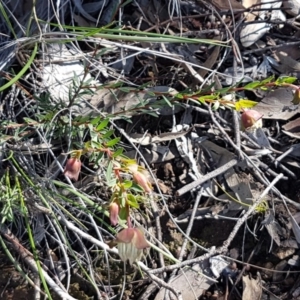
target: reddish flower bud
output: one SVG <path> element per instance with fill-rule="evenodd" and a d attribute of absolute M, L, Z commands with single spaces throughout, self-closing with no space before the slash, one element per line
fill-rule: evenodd
<path fill-rule="evenodd" d="M 242 126 L 246 129 L 252 127 L 255 129 L 256 128 L 260 128 L 263 126 L 262 121 L 262 119 L 263 115 L 257 111 L 253 110 L 247 110 L 243 112 L 241 116 L 241 120 Z"/>
<path fill-rule="evenodd" d="M 294 97 L 292 102 L 295 106 L 296 105 L 300 103 L 300 89 L 297 89 L 295 92 Z"/>
<path fill-rule="evenodd" d="M 110 221 L 113 226 L 116 226 L 118 223 L 118 219 L 120 207 L 119 206 L 117 203 L 113 202 L 114 203 L 111 203 L 109 208 L 110 214 Z"/>
<path fill-rule="evenodd" d="M 152 188 L 151 184 L 147 178 L 146 175 L 139 171 L 135 171 L 134 173 L 133 171 L 133 180 L 139 185 L 143 188 L 146 193 L 150 193 L 152 192 Z"/>
<path fill-rule="evenodd" d="M 69 159 L 68 159 L 66 164 L 65 166 L 64 173 L 67 177 L 76 181 L 78 181 L 79 174 L 81 169 L 81 163 L 80 159 L 76 158 L 71 158 Z"/>

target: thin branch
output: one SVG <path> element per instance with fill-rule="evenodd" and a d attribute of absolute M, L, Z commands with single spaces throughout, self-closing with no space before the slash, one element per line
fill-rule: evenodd
<path fill-rule="evenodd" d="M 34 273 L 39 274 L 39 270 L 33 257 L 32 253 L 30 252 L 20 244 L 18 240 L 7 227 L 3 224 L 0 227 L 0 232 L 10 243 L 12 247 L 20 256 L 29 267 Z M 61 299 L 72 300 L 77 300 L 71 296 L 59 287 L 54 281 L 48 274 L 45 270 L 41 269 L 41 270 L 46 281 L 49 286 L 57 295 L 61 297 Z"/>

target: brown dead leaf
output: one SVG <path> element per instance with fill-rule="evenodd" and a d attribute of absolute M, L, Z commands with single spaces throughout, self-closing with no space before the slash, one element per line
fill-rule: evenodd
<path fill-rule="evenodd" d="M 162 193 L 166 195 L 168 194 L 171 195 L 172 191 L 170 187 L 165 184 L 162 180 L 158 180 L 157 183 Z"/>
<path fill-rule="evenodd" d="M 299 105 L 293 105 L 292 101 L 294 97 L 293 89 L 289 88 L 279 88 L 269 92 L 262 100 L 262 101 L 257 104 L 254 109 L 262 114 L 264 119 L 288 120 L 298 113 L 300 113 Z"/>
<path fill-rule="evenodd" d="M 285 134 L 294 138 L 300 139 L 300 118 L 298 118 L 294 120 L 289 122 L 282 126 L 282 127 L 284 130 L 283 131 Z"/>
<path fill-rule="evenodd" d="M 288 54 L 288 56 L 296 60 L 298 60 L 300 58 L 300 54 L 299 47 L 298 45 L 294 45 L 284 44 L 282 45 L 284 46 L 277 50 L 280 51 L 282 51 Z M 295 38 L 299 38 L 300 36 L 300 31 L 297 31 L 293 37 Z"/>
<path fill-rule="evenodd" d="M 272 278 L 274 282 L 278 282 L 283 281 L 286 275 L 284 273 L 278 272 L 273 272 L 273 274 Z M 282 260 L 275 266 L 274 270 L 277 271 L 284 271 L 286 269 L 287 265 L 288 265 L 286 260 Z"/>
<path fill-rule="evenodd" d="M 179 157 L 179 153 L 176 147 L 176 146 L 165 147 L 165 151 L 163 154 L 161 150 L 162 146 L 158 148 L 155 143 L 153 148 L 152 146 L 152 149 L 142 148 L 138 151 L 140 151 L 142 155 L 148 163 L 159 163 L 169 161 L 177 157 Z M 136 158 L 137 153 L 135 149 L 130 151 L 123 153 L 128 157 L 133 159 Z"/>
<path fill-rule="evenodd" d="M 280 246 L 280 235 L 282 235 L 283 228 L 282 230 L 281 226 L 276 222 L 274 215 L 272 211 L 269 211 L 265 213 L 265 218 L 263 222 L 263 223 L 267 230 L 271 238 L 277 245 L 278 246 Z"/>
<path fill-rule="evenodd" d="M 210 278 L 212 275 L 209 269 L 209 260 L 204 261 L 196 264 L 192 267 L 188 269 L 182 269 L 182 272 L 170 281 L 168 284 L 176 290 L 176 291 L 181 292 L 182 299 L 198 299 L 203 293 L 206 290 L 216 281 Z M 157 295 L 156 294 L 155 300 L 161 300 L 165 299 L 166 288 L 162 287 Z M 170 294 L 171 299 L 175 299 L 174 295 Z"/>
<path fill-rule="evenodd" d="M 240 41 L 244 47 L 249 47 L 259 40 L 263 36 L 268 32 L 271 27 L 267 22 L 257 23 L 249 23 L 245 22 L 245 26 L 242 29 L 240 33 Z M 265 20 L 268 14 L 268 11 L 273 8 L 278 8 L 281 6 L 281 2 L 276 1 L 274 2 L 270 2 L 265 0 L 261 0 L 262 5 L 258 7 L 265 9 L 260 11 L 256 13 L 252 16 L 250 14 L 249 19 L 255 19 L 257 14 L 259 20 Z M 285 15 L 279 10 L 273 10 L 269 19 L 274 20 L 279 20 L 286 21 Z"/>
<path fill-rule="evenodd" d="M 290 215 L 290 221 L 292 225 L 292 229 L 295 236 L 297 242 L 300 243 L 300 227 L 298 223 L 293 216 L 294 215 Z"/>
<path fill-rule="evenodd" d="M 219 9 L 222 10 L 241 10 L 246 8 L 239 2 L 235 0 L 212 0 L 211 3 Z"/>
<path fill-rule="evenodd" d="M 242 28 L 240 35 L 240 40 L 243 46 L 245 47 L 249 47 L 255 43 L 256 42 L 269 31 L 270 28 L 269 25 L 265 22 L 261 23 L 253 23 L 249 24 Z"/>
<path fill-rule="evenodd" d="M 287 72 L 294 71 L 292 70 L 300 71 L 300 62 L 299 62 L 291 57 L 290 58 L 289 54 L 283 51 L 276 51 L 276 54 L 279 59 L 279 60 L 284 68 L 285 68 Z"/>
<path fill-rule="evenodd" d="M 300 69 L 300 63 L 296 60 L 300 58 L 300 54 L 298 45 L 287 45 L 283 44 L 274 54 L 275 59 L 281 63 L 281 66 L 277 67 L 278 70 L 283 73 L 287 73 L 292 71 L 294 70 L 299 71 Z M 270 37 L 268 37 L 268 45 L 275 46 L 277 46 L 276 42 Z M 297 32 L 294 36 L 295 38 L 299 38 L 300 36 L 300 32 Z"/>
<path fill-rule="evenodd" d="M 282 129 L 292 132 L 300 132 L 300 118 L 298 118 L 294 120 L 289 122 L 281 127 L 284 128 Z"/>
<path fill-rule="evenodd" d="M 97 90 L 95 94 L 91 97 L 90 102 L 90 106 L 95 107 L 105 112 L 110 114 L 123 112 L 128 116 L 134 114 L 133 110 L 139 106 L 144 105 L 155 102 L 157 97 L 152 94 L 153 92 L 164 93 L 169 93 L 174 95 L 178 92 L 174 89 L 170 88 L 166 86 L 157 86 L 152 88 L 149 88 L 143 92 L 139 91 L 129 91 L 124 90 L 116 89 L 105 88 Z M 159 114 L 164 115 L 173 114 L 173 108 L 161 105 L 162 107 L 158 109 Z M 82 114 L 87 114 L 91 112 L 91 110 L 89 107 L 83 111 L 82 110 Z M 178 106 L 174 107 L 176 112 L 177 112 L 183 109 Z"/>
<path fill-rule="evenodd" d="M 246 22 L 254 21 L 258 14 L 257 13 L 257 12 L 248 12 L 244 13 L 244 14 Z M 242 3 L 245 8 L 249 8 L 256 4 L 260 3 L 260 0 L 243 0 Z M 257 6 L 258 9 L 261 6 Z"/>
<path fill-rule="evenodd" d="M 250 278 L 249 276 L 243 276 L 243 292 L 242 299 L 245 300 L 260 300 L 262 296 L 262 291 L 260 275 L 257 279 Z"/>
<path fill-rule="evenodd" d="M 216 62 L 219 56 L 220 50 L 220 46 L 215 46 L 214 50 L 213 51 L 202 66 L 203 68 L 198 71 L 198 73 L 203 79 L 208 72 L 207 68 L 208 69 L 211 69 Z"/>
<path fill-rule="evenodd" d="M 245 8 L 249 8 L 256 4 L 260 3 L 260 0 L 243 0 L 242 3 Z"/>
<path fill-rule="evenodd" d="M 283 6 L 284 8 L 288 8 L 288 10 L 286 10 L 286 12 L 293 16 L 295 16 L 299 15 L 300 7 L 300 0 L 286 0 L 284 1 L 283 2 Z"/>
<path fill-rule="evenodd" d="M 243 179 L 237 174 L 233 168 L 229 168 L 224 174 L 224 177 L 229 187 L 234 193 L 234 198 L 237 198 L 244 203 L 252 204 L 251 200 L 253 197 L 249 184 L 249 181 Z M 206 140 L 201 143 L 201 147 L 205 148 L 210 154 L 217 166 L 218 167 L 222 166 L 233 158 L 234 154 L 226 149 L 217 145 L 210 141 Z"/>

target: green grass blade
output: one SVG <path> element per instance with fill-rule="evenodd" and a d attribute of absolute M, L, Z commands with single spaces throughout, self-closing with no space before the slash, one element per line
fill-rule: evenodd
<path fill-rule="evenodd" d="M 202 43 L 221 46 L 228 47 L 225 42 L 209 39 L 195 39 L 177 36 L 173 36 L 169 35 L 161 34 L 139 31 L 135 31 L 119 29 L 98 28 L 88 27 L 79 27 L 64 25 L 63 28 L 83 36 L 79 38 L 93 37 L 91 36 L 102 38 L 114 40 L 122 40 L 136 42 L 157 42 L 180 43 Z M 59 25 L 51 22 L 51 25 L 58 27 Z"/>
<path fill-rule="evenodd" d="M 25 73 L 29 68 L 33 61 L 37 53 L 37 43 L 35 43 L 35 45 L 31 55 L 28 61 L 18 74 L 8 82 L 4 85 L 0 87 L 0 92 L 8 88 L 18 81 Z"/>
<path fill-rule="evenodd" d="M 18 176 L 15 176 L 16 184 L 17 185 L 20 199 L 20 205 L 21 209 L 24 213 L 24 217 L 30 244 L 32 249 L 33 256 L 37 266 L 39 274 L 41 280 L 46 293 L 50 300 L 52 300 L 51 294 L 44 276 L 40 262 L 40 261 L 38 257 L 36 246 L 34 240 L 33 234 L 31 229 L 29 219 L 27 213 L 28 211 L 26 207 L 24 198 L 23 197 L 23 192 L 21 188 Z"/>
<path fill-rule="evenodd" d="M 16 39 L 17 41 L 17 36 L 12 25 L 6 12 L 2 4 L 2 1 L 0 1 L 0 11 L 7 24 L 7 25 L 9 28 L 15 40 Z"/>

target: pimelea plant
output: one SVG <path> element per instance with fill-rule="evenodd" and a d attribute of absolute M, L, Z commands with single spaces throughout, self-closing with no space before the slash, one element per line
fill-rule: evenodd
<path fill-rule="evenodd" d="M 144 236 L 144 231 L 140 228 L 134 228 L 131 221 L 130 212 L 132 208 L 139 209 L 139 202 L 144 202 L 144 193 L 148 194 L 152 193 L 152 186 L 148 178 L 146 170 L 139 166 L 135 160 L 129 159 L 121 155 L 116 155 L 112 149 L 106 146 L 88 148 L 92 143 L 86 143 L 87 148 L 72 151 L 71 157 L 67 160 L 64 171 L 65 176 L 71 179 L 78 180 L 81 167 L 80 157 L 85 154 L 98 153 L 105 153 L 109 162 L 107 176 L 106 180 L 109 184 L 112 194 L 109 206 L 108 207 L 109 217 L 111 225 L 115 226 L 119 224 L 127 224 L 127 228 L 120 231 L 117 235 L 116 239 L 121 259 L 125 261 L 128 259 L 131 265 L 135 261 L 141 258 L 142 250 L 149 246 Z M 121 174 L 132 174 L 132 180 L 125 179 Z M 109 144 L 111 145 L 115 143 L 115 142 Z"/>
<path fill-rule="evenodd" d="M 69 104 L 51 102 L 47 96 L 36 97 L 36 106 L 31 108 L 32 112 L 18 122 L 5 121 L 2 125 L 1 139 L 2 145 L 8 142 L 16 146 L 15 150 L 6 151 L 3 163 L 5 170 L 0 180 L 3 189 L 1 218 L 2 224 L 16 222 L 15 215 L 24 218 L 32 251 L 37 259 L 42 261 L 42 256 L 36 251 L 38 242 L 36 228 L 32 225 L 36 217 L 34 208 L 41 210 L 46 214 L 49 227 L 55 234 L 62 252 L 67 261 L 68 255 L 67 251 L 75 257 L 82 270 L 86 270 L 81 257 L 74 251 L 68 235 L 72 234 L 79 239 L 70 220 L 80 228 L 86 229 L 86 223 L 92 224 L 93 232 L 100 238 L 101 234 L 95 220 L 115 236 L 115 244 L 119 250 L 120 258 L 132 264 L 141 258 L 142 251 L 151 244 L 146 240 L 144 228 L 133 226 L 132 211 L 140 208 L 140 204 L 145 202 L 154 193 L 146 170 L 135 161 L 123 155 L 123 149 L 119 145 L 120 138 L 115 136 L 115 130 L 111 127 L 108 115 L 88 116 L 68 114 Z M 226 96 L 241 91 L 258 89 L 256 88 L 269 89 L 279 86 L 289 86 L 298 91 L 298 87 L 292 84 L 294 78 L 287 77 L 275 80 L 271 78 L 261 82 L 250 83 L 243 87 L 235 86 L 217 90 L 207 88 L 197 92 L 184 91 L 176 94 L 161 93 L 153 94 L 164 100 L 150 105 L 158 107 L 169 104 L 180 104 L 188 99 L 198 104 L 211 104 L 214 109 L 234 109 L 241 111 L 245 129 L 261 121 L 261 117 L 251 110 L 257 103 L 253 101 L 244 99 L 230 100 Z M 101 169 L 101 181 L 109 193 L 109 197 L 103 201 L 86 194 L 83 187 L 77 188 L 79 184 Z M 23 143 L 33 136 L 39 142 L 47 146 L 36 150 L 28 149 L 29 157 L 21 151 L 17 151 L 19 142 Z M 92 94 L 89 83 L 81 83 L 73 94 L 70 93 L 71 105 L 76 106 L 77 97 Z M 147 103 L 142 103 L 131 110 L 155 115 Z M 33 154 L 40 158 L 39 164 L 31 165 Z M 126 90 L 140 92 L 144 89 L 126 87 Z M 107 85 L 111 90 L 125 87 Z M 298 101 L 299 92 L 295 93 L 294 102 Z M 41 279 L 44 271 L 40 269 Z M 83 252 L 89 253 L 86 247 Z M 45 291 L 48 286 L 45 280 Z M 60 147 L 55 149 L 57 142 Z M 83 272 L 90 281 L 89 276 Z M 117 114 L 122 116 L 122 111 Z"/>
<path fill-rule="evenodd" d="M 3 82 L 0 91 L 8 92 L 1 110 L 0 146 L 1 161 L 0 184 L 1 188 L 0 203 L 1 234 L 0 241 L 2 248 L 26 281 L 38 291 L 37 280 L 33 283 L 27 270 L 29 265 L 34 275 L 38 272 L 47 298 L 52 299 L 49 287 L 63 299 L 68 299 L 72 267 L 96 290 L 96 298 L 103 298 L 99 288 L 99 282 L 108 279 L 101 291 L 111 291 L 112 281 L 108 278 L 113 274 L 103 237 L 114 238 L 122 260 L 132 264 L 140 259 L 144 249 L 150 245 L 145 236 L 145 229 L 134 225 L 133 213 L 154 194 L 147 172 L 136 161 L 125 157 L 119 144 L 120 138 L 115 136 L 115 131 L 108 120 L 116 115 L 81 116 L 80 100 L 90 98 L 97 87 L 87 80 L 87 74 L 103 71 L 102 54 L 126 47 L 126 41 L 130 41 L 128 49 L 132 52 L 133 47 L 142 53 L 152 54 L 150 50 L 138 46 L 139 42 L 194 44 L 207 43 L 221 46 L 228 43 L 211 40 L 196 39 L 126 29 L 121 22 L 115 29 L 113 23 L 101 28 L 67 26 L 63 19 L 56 23 L 64 13 L 57 14 L 46 22 L 36 18 L 42 15 L 33 10 L 25 31 L 22 26 L 20 33 L 26 32 L 27 38 L 13 31 L 24 23 L 16 25 L 9 20 L 19 20 L 0 3 L 4 23 L 12 32 L 7 35 L 9 39 L 6 49 L 18 47 L 14 50 L 21 59 L 19 68 L 1 73 L 8 83 Z M 195 105 L 210 104 L 214 110 L 227 108 L 242 111 L 253 108 L 257 102 L 238 98 L 239 90 L 270 89 L 277 86 L 292 86 L 293 78 L 276 79 L 272 78 L 242 86 L 238 85 L 216 90 L 212 86 L 196 91 L 185 90 L 176 94 L 152 92 L 157 101 L 151 104 L 143 101 L 128 111 L 118 111 L 118 116 L 128 120 L 126 113 L 132 115 L 136 112 L 157 116 L 155 109 L 168 105 L 181 104 L 190 99 Z M 71 58 L 80 62 L 91 62 L 91 68 L 85 63 L 83 78 L 74 72 L 73 82 L 66 82 L 64 87 L 69 88 L 69 99 L 53 99 L 54 95 L 45 93 L 44 87 L 40 90 L 40 78 L 35 77 L 49 62 L 43 52 L 50 43 L 65 44 L 74 44 Z M 128 92 L 149 93 L 147 85 L 130 87 L 115 83 L 102 86 L 111 92 L 118 89 Z M 12 244 L 16 253 L 28 263 L 25 271 L 10 250 Z M 246 113 L 246 127 L 252 126 L 261 119 Z M 98 272 L 99 266 L 107 265 L 108 276 Z M 159 50 L 153 55 L 168 59 L 168 55 Z M 299 88 L 294 86 L 296 90 L 294 103 L 299 104 Z M 237 102 L 227 97 L 231 94 L 236 94 Z M 89 52 L 80 51 L 81 42 Z M 109 80 L 112 76 L 104 72 L 103 76 Z M 127 2 L 119 6 L 120 14 Z M 176 58 L 179 64 L 185 60 Z M 110 43 L 113 38 L 118 43 Z M 14 61 L 10 55 L 8 61 Z M 114 55 L 108 60 L 115 60 Z M 58 31 L 52 31 L 56 26 Z"/>

